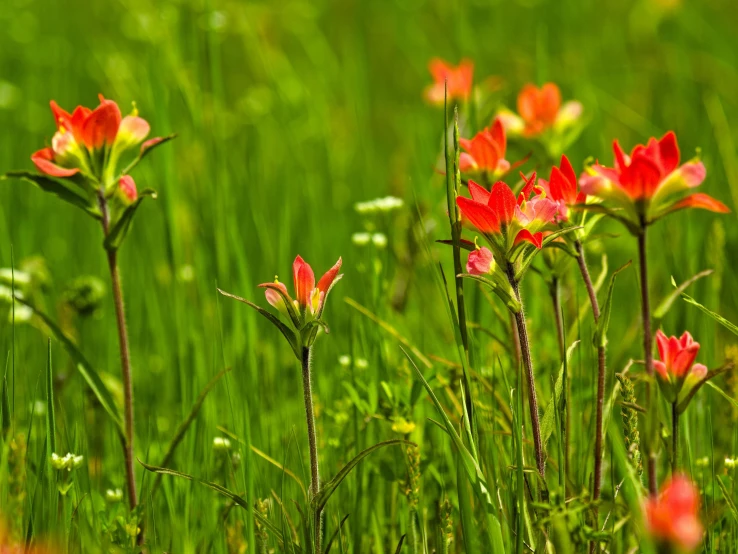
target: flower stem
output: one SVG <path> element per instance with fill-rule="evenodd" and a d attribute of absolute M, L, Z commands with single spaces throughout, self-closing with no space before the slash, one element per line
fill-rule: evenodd
<path fill-rule="evenodd" d="M 672 459 L 671 463 L 672 477 L 678 471 L 679 461 L 679 419 L 678 404 L 676 401 L 672 403 Z"/>
<path fill-rule="evenodd" d="M 561 308 L 560 289 L 560 282 L 558 278 L 553 276 L 550 287 L 550 291 L 555 318 L 555 321 L 560 358 L 563 360 L 565 355 L 566 347 L 564 343 L 564 331 Z"/>
<path fill-rule="evenodd" d="M 126 478 L 130 510 L 136 508 L 138 502 L 133 461 L 134 455 L 134 415 L 132 377 L 128 333 L 126 323 L 123 295 L 117 259 L 117 252 L 113 250 L 107 250 L 107 258 L 111 279 L 117 323 L 120 352 L 124 399 L 124 431 L 123 444 L 126 474 Z M 104 234 L 106 238 L 110 230 L 110 217 L 107 202 L 103 191 L 99 191 L 98 199 L 102 214 L 102 224 Z M 142 540 L 143 532 L 141 532 L 138 540 Z"/>
<path fill-rule="evenodd" d="M 543 451 L 540 428 L 540 423 L 532 360 L 527 329 L 522 301 L 519 290 L 519 283 L 514 274 L 514 268 L 509 266 L 507 272 L 509 281 L 515 293 L 516 298 L 521 305 L 521 309 L 514 314 L 520 346 L 520 352 L 527 379 L 529 407 L 535 452 L 537 469 L 545 485 L 545 461 Z"/>
<path fill-rule="evenodd" d="M 645 221 L 641 221 L 641 231 L 638 235 L 638 249 L 639 259 L 643 336 L 644 362 L 648 378 L 645 387 L 646 426 L 647 461 L 648 485 L 650 495 L 654 497 L 657 493 L 656 470 L 656 458 L 653 446 L 654 438 L 654 430 L 653 419 L 655 415 L 651 400 L 651 379 L 654 373 L 652 350 L 652 331 L 648 282 L 647 257 L 647 227 Z"/>
<path fill-rule="evenodd" d="M 603 414 L 606 377 L 606 357 L 605 346 L 599 344 L 597 350 L 598 365 L 596 407 L 596 429 L 594 459 L 594 472 L 593 499 L 597 500 L 600 496 L 602 479 L 602 469 L 601 465 L 603 445 Z M 589 271 L 582 243 L 576 239 L 575 248 L 578 255 L 577 259 L 581 274 L 589 297 L 595 324 L 598 323 L 601 313 L 595 289 Z"/>
<path fill-rule="evenodd" d="M 310 491 L 310 502 L 319 494 L 320 488 L 319 466 L 317 440 L 315 425 L 314 406 L 312 393 L 311 370 L 311 347 L 303 347 L 302 352 L 302 368 L 303 390 L 307 425 L 311 474 Z M 316 554 L 321 554 L 322 515 L 321 510 L 316 508 L 314 515 L 314 532 L 315 550 Z"/>

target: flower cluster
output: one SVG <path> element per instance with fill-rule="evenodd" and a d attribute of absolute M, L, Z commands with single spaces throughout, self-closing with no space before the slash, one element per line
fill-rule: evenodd
<path fill-rule="evenodd" d="M 457 100 L 466 101 L 469 97 L 472 90 L 474 65 L 470 60 L 466 59 L 462 60 L 460 64 L 455 67 L 440 59 L 436 58 L 429 63 L 429 70 L 434 81 L 434 83 L 426 89 L 425 96 L 430 103 L 443 105 L 446 93 L 449 100 Z"/>
<path fill-rule="evenodd" d="M 653 360 L 654 368 L 659 379 L 659 384 L 667 401 L 672 402 L 685 398 L 694 387 L 707 377 L 708 371 L 707 366 L 695 362 L 700 349 L 700 344 L 694 340 L 689 332 L 685 331 L 680 338 L 674 336 L 668 337 L 659 329 L 656 334 L 656 342 L 661 360 Z"/>
<path fill-rule="evenodd" d="M 101 187 L 108 193 L 117 185 L 122 199 L 129 203 L 137 199 L 137 189 L 132 177 L 118 168 L 122 155 L 141 144 L 139 158 L 147 150 L 164 139 L 156 138 L 144 142 L 150 131 L 149 123 L 141 118 L 134 106 L 132 113 L 123 117 L 117 103 L 100 95 L 100 105 L 94 109 L 78 106 L 70 113 L 59 106 L 55 101 L 51 101 L 51 108 L 56 124 L 56 131 L 51 141 L 51 145 L 35 152 L 31 158 L 37 169 L 43 173 L 56 178 L 73 178 L 82 177 L 81 183 L 94 189 Z"/>

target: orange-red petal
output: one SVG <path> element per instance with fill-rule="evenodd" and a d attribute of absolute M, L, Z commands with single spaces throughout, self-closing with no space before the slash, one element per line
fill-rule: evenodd
<path fill-rule="evenodd" d="M 61 167 L 53 162 L 54 153 L 52 149 L 47 147 L 36 152 L 30 157 L 32 161 L 41 172 L 54 177 L 69 177 L 78 173 L 80 169 L 76 168 L 69 169 Z"/>

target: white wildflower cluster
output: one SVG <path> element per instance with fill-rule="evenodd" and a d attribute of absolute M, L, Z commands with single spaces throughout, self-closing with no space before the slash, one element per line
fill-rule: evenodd
<path fill-rule="evenodd" d="M 112 503 L 116 503 L 121 501 L 123 497 L 123 491 L 119 488 L 114 489 L 108 489 L 105 494 L 105 498 L 107 502 Z"/>
<path fill-rule="evenodd" d="M 354 364 L 356 368 L 363 370 L 367 368 L 369 364 L 367 360 L 363 358 L 356 358 L 354 361 L 351 356 L 347 355 L 341 355 L 338 360 L 339 364 L 343 367 L 347 368 Z"/>
<path fill-rule="evenodd" d="M 724 466 L 725 464 L 726 469 L 735 469 L 738 464 L 738 459 L 727 457 L 726 457 L 724 461 Z"/>
<path fill-rule="evenodd" d="M 384 249 L 387 245 L 388 241 L 387 236 L 383 233 L 377 233 L 360 232 L 352 234 L 352 241 L 355 246 L 365 246 L 371 243 L 378 249 Z"/>
<path fill-rule="evenodd" d="M 70 472 L 81 467 L 85 456 L 68 453 L 62 457 L 55 453 L 52 453 L 51 458 L 51 464 L 53 468 L 59 471 L 63 471 L 65 470 Z"/>
<path fill-rule="evenodd" d="M 357 212 L 361 214 L 370 214 L 391 212 L 400 208 L 404 205 L 403 199 L 391 196 L 388 196 L 383 198 L 379 198 L 368 201 L 356 203 L 354 207 Z"/>
<path fill-rule="evenodd" d="M 222 452 L 227 451 L 231 449 L 231 443 L 229 439 L 222 437 L 215 437 L 213 440 L 213 449 L 217 452 Z"/>

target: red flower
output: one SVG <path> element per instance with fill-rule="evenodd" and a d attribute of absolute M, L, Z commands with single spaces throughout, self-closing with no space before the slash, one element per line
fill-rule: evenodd
<path fill-rule="evenodd" d="M 138 197 L 136 185 L 134 179 L 129 175 L 123 175 L 119 180 L 119 189 L 122 194 L 124 199 L 127 203 L 131 203 L 135 201 Z"/>
<path fill-rule="evenodd" d="M 656 334 L 656 342 L 661 360 L 653 360 L 653 366 L 659 378 L 659 383 L 668 401 L 673 402 L 679 398 L 683 398 L 689 391 L 694 386 L 706 376 L 708 371 L 706 366 L 695 362 L 700 349 L 700 344 L 694 340 L 689 332 L 685 331 L 679 339 L 675 336 L 668 337 L 659 329 Z"/>
<path fill-rule="evenodd" d="M 680 153 L 674 132 L 669 131 L 659 140 L 652 137 L 646 145 L 637 145 L 629 156 L 625 154 L 616 139 L 613 146 L 615 161 L 614 168 L 608 168 L 595 163 L 589 170 L 589 174 L 581 178 L 581 189 L 588 194 L 611 200 L 632 211 L 647 214 L 652 220 L 679 209 L 690 207 L 700 208 L 723 213 L 730 211 L 724 204 L 704 194 L 692 194 L 684 197 L 684 193 L 701 184 L 705 178 L 706 172 L 704 165 L 699 160 L 692 160 L 680 165 Z"/>
<path fill-rule="evenodd" d="M 461 152 L 459 160 L 459 168 L 461 172 L 485 172 L 495 176 L 505 173 L 510 167 L 510 163 L 504 159 L 506 150 L 506 138 L 504 128 L 500 119 L 496 118 L 491 126 L 482 130 L 471 139 L 460 138 L 459 144 L 467 152 Z"/>
<path fill-rule="evenodd" d="M 698 490 L 687 477 L 680 475 L 676 475 L 663 485 L 660 496 L 656 498 L 649 498 L 646 502 L 644 508 L 648 530 L 657 541 L 668 544 L 683 551 L 693 551 L 699 545 L 702 540 L 703 529 L 698 517 L 700 500 Z"/>
<path fill-rule="evenodd" d="M 577 177 L 571 164 L 566 156 L 562 155 L 559 167 L 554 166 L 551 171 L 550 177 L 549 181 L 539 179 L 539 185 L 545 190 L 548 197 L 558 204 L 558 208 L 557 220 L 564 221 L 568 220 L 568 207 L 574 205 L 586 202 L 587 195 L 579 190 Z"/>
<path fill-rule="evenodd" d="M 561 106 L 561 94 L 558 86 L 553 83 L 546 83 L 540 89 L 532 84 L 525 85 L 518 95 L 517 102 L 518 111 L 525 123 L 525 134 L 530 135 L 538 134 L 547 128 L 552 126 L 555 121 Z"/>
<path fill-rule="evenodd" d="M 264 288 L 267 301 L 284 313 L 288 312 L 290 308 L 285 304 L 285 298 L 300 311 L 303 321 L 307 316 L 320 318 L 325 305 L 326 298 L 332 287 L 342 276 L 338 274 L 342 263 L 341 257 L 321 278 L 316 287 L 314 274 L 311 266 L 298 255 L 293 264 L 293 273 L 295 296 L 295 301 L 290 297 L 284 284 L 278 281 L 260 284 L 259 287 Z"/>
<path fill-rule="evenodd" d="M 473 74 L 474 65 L 472 61 L 467 59 L 462 60 L 457 68 L 440 59 L 434 57 L 429 64 L 429 69 L 435 83 L 428 87 L 425 92 L 426 97 L 431 103 L 438 104 L 443 104 L 444 100 L 444 92 L 447 86 L 447 92 L 448 100 L 467 100 L 472 90 Z"/>
<path fill-rule="evenodd" d="M 52 140 L 52 145 L 34 153 L 31 158 L 38 170 L 54 177 L 69 177 L 80 172 L 98 181 L 103 181 L 106 187 L 115 183 L 115 167 L 121 154 L 128 149 L 141 143 L 149 133 L 149 124 L 135 113 L 122 118 L 118 104 L 99 95 L 100 105 L 93 110 L 79 105 L 71 114 L 62 108 L 53 99 L 50 104 L 55 119 L 57 130 Z"/>
<path fill-rule="evenodd" d="M 492 273 L 495 264 L 493 255 L 491 251 L 485 247 L 481 247 L 474 250 L 469 253 L 468 260 L 466 267 L 467 273 L 474 275 L 482 275 Z"/>
<path fill-rule="evenodd" d="M 539 230 L 547 224 L 552 222 L 556 212 L 556 204 L 534 192 L 535 175 L 532 176 L 517 199 L 506 183 L 499 181 L 488 191 L 473 181 L 469 181 L 469 188 L 472 198 L 458 197 L 457 204 L 464 217 L 483 234 L 499 251 L 508 253 L 517 245 L 526 240 L 538 248 L 542 246 L 542 234 Z M 529 193 L 533 193 L 533 197 L 529 198 Z"/>

